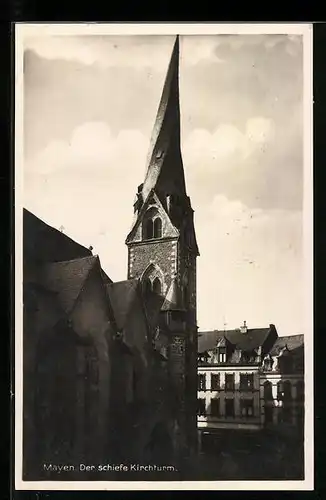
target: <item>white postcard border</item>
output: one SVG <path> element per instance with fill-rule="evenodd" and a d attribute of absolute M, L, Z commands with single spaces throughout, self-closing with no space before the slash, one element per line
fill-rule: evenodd
<path fill-rule="evenodd" d="M 107 24 L 95 23 L 63 24 L 17 23 L 15 27 L 15 381 L 14 399 L 15 403 L 15 489 L 20 490 L 101 490 L 105 491 L 116 490 L 277 490 L 312 490 L 314 486 L 314 419 L 313 318 L 313 99 L 312 76 L 312 24 L 307 23 L 277 24 L 270 23 L 242 24 L 225 23 L 221 24 L 205 24 L 197 23 L 165 24 L 161 23 L 125 24 L 115 23 Z M 305 299 L 305 479 L 300 481 L 126 481 L 22 481 L 22 398 L 23 394 L 22 359 L 23 327 L 22 316 L 22 279 L 23 273 L 22 256 L 23 142 L 23 62 L 24 38 L 29 36 L 70 35 L 86 35 L 84 34 L 111 35 L 207 35 L 230 34 L 285 34 L 302 35 L 304 42 L 304 208 L 303 216 L 304 230 Z"/>

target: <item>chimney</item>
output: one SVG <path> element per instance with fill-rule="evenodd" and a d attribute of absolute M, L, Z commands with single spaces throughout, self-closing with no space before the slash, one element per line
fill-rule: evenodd
<path fill-rule="evenodd" d="M 247 332 L 247 328 L 246 321 L 244 321 L 244 324 L 240 327 L 240 331 L 242 334 L 246 334 Z"/>

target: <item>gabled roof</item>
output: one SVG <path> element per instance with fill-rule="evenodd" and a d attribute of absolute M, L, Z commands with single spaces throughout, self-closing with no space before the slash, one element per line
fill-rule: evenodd
<path fill-rule="evenodd" d="M 174 46 L 163 89 L 161 100 L 159 105 L 151 139 L 147 160 L 147 170 L 142 189 L 143 200 L 145 201 L 151 189 L 155 188 L 168 194 L 178 193 L 179 194 L 186 194 L 185 180 L 180 147 L 180 117 L 179 94 L 179 37 L 177 36 Z"/>
<path fill-rule="evenodd" d="M 66 314 L 69 314 L 73 308 L 88 277 L 95 264 L 98 260 L 98 256 L 92 256 L 66 261 L 49 263 L 44 266 L 42 270 L 42 285 L 48 290 L 56 293 L 56 295 L 58 302 Z"/>
<path fill-rule="evenodd" d="M 137 217 L 134 221 L 131 229 L 126 239 L 126 244 L 128 244 L 132 239 L 141 221 L 143 215 L 150 206 L 152 198 L 160 211 L 170 220 L 172 225 L 171 217 L 167 214 L 165 209 L 159 198 L 153 188 L 149 193 L 147 199 L 141 208 Z M 173 227 L 174 234 L 176 237 L 179 235 L 179 231 L 174 225 Z"/>
<path fill-rule="evenodd" d="M 119 331 L 123 330 L 127 320 L 130 310 L 130 309 L 134 302 L 136 296 L 139 283 L 137 279 L 131 279 L 105 285 L 108 294 L 117 327 Z"/>
<path fill-rule="evenodd" d="M 212 331 L 200 332 L 198 335 L 198 352 L 201 353 L 215 348 L 218 342 L 220 342 L 223 338 L 237 349 L 244 351 L 252 351 L 263 345 L 271 332 L 272 324 L 269 328 L 264 328 L 248 329 L 246 333 L 243 333 L 238 329 L 222 331 Z"/>
<path fill-rule="evenodd" d="M 28 259 L 43 262 L 57 262 L 92 256 L 91 250 L 76 242 L 63 233 L 52 227 L 24 208 L 23 213 L 23 252 L 24 260 Z"/>
<path fill-rule="evenodd" d="M 300 334 L 295 335 L 278 337 L 270 351 L 270 354 L 273 356 L 278 355 L 282 349 L 286 348 L 287 350 L 291 352 L 304 347 L 304 335 Z"/>

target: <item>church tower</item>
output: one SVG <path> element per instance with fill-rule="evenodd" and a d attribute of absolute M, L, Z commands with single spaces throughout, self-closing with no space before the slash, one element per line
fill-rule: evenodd
<path fill-rule="evenodd" d="M 168 339 L 168 363 L 171 377 L 177 389 L 178 397 L 178 423 L 182 427 L 187 440 L 187 446 L 193 449 L 196 445 L 197 368 L 197 329 L 196 306 L 196 260 L 199 253 L 195 233 L 192 207 L 186 189 L 180 142 L 179 69 L 179 37 L 177 37 L 174 46 L 156 118 L 147 159 L 147 169 L 144 181 L 138 188 L 134 205 L 134 221 L 126 242 L 128 249 L 128 279 L 139 278 L 142 282 L 144 293 L 149 297 L 155 296 L 160 309 L 158 323 L 152 326 Z"/>

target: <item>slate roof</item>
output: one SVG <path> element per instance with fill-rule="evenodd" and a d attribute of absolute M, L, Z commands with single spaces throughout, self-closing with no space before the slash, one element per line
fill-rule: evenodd
<path fill-rule="evenodd" d="M 26 258 L 43 262 L 57 262 L 92 256 L 92 251 L 76 242 L 63 233 L 46 223 L 24 208 L 23 213 L 23 249 L 24 259 L 26 262 Z"/>
<path fill-rule="evenodd" d="M 91 270 L 98 260 L 98 256 L 92 256 L 66 261 L 49 263 L 45 265 L 42 270 L 42 285 L 48 290 L 56 293 L 58 302 L 66 314 L 70 313 L 76 301 Z"/>
<path fill-rule="evenodd" d="M 295 335 L 278 337 L 276 341 L 270 351 L 270 354 L 273 356 L 278 355 L 281 350 L 285 347 L 286 347 L 288 351 L 293 351 L 297 349 L 305 347 L 304 346 L 304 335 L 300 334 Z"/>
<path fill-rule="evenodd" d="M 130 309 L 134 301 L 139 283 L 137 279 L 127 280 L 113 283 L 105 285 L 109 298 L 118 330 L 122 331 L 126 323 Z"/>
<path fill-rule="evenodd" d="M 263 345 L 270 333 L 272 326 L 265 328 L 260 328 L 252 329 L 248 328 L 247 333 L 241 333 L 239 329 L 220 331 L 211 331 L 199 332 L 198 337 L 198 352 L 201 353 L 212 349 L 216 347 L 217 342 L 220 342 L 224 338 L 237 349 L 244 351 L 251 351 Z"/>
<path fill-rule="evenodd" d="M 188 235 L 190 245 L 198 256 L 199 251 L 193 224 L 193 212 L 189 198 L 186 193 L 185 177 L 180 144 L 180 113 L 179 90 L 179 37 L 177 36 L 175 42 L 164 85 L 152 133 L 149 150 L 147 157 L 147 168 L 144 182 L 139 187 L 137 195 L 139 204 L 143 203 L 141 210 L 138 214 L 128 235 L 126 241 L 128 243 L 133 234 L 138 222 L 140 215 L 145 208 L 154 191 L 167 211 L 166 195 L 171 196 L 174 201 L 171 209 L 167 212 L 172 223 L 179 230 L 184 223 L 184 228 Z"/>
<path fill-rule="evenodd" d="M 24 284 L 24 293 L 23 297 L 24 309 L 26 310 L 28 317 L 27 321 L 32 318 L 32 325 L 33 323 L 32 331 L 26 330 L 29 334 L 36 335 L 45 330 L 48 330 L 54 327 L 65 315 L 64 311 L 60 305 L 57 294 L 48 290 L 41 285 L 34 282 L 32 283 Z"/>
<path fill-rule="evenodd" d="M 144 299 L 144 304 L 147 320 L 150 328 L 155 328 L 160 322 L 160 312 L 162 308 L 164 301 L 164 297 L 153 293 Z"/>
<path fill-rule="evenodd" d="M 181 161 L 173 162 L 167 161 L 169 155 L 181 157 L 180 146 L 180 116 L 179 93 L 179 38 L 177 35 L 166 77 L 160 102 L 151 138 L 147 161 L 148 168 L 142 188 L 143 201 L 146 200 L 152 188 L 166 192 L 167 187 L 171 193 L 182 194 L 186 193 L 184 174 L 182 163 Z"/>

